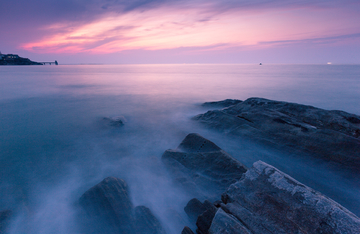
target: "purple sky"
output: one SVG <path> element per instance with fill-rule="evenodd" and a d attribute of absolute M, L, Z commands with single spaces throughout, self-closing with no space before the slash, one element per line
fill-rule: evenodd
<path fill-rule="evenodd" d="M 94 63 L 262 63 L 355 63 L 360 63 L 360 0 L 329 1 L 321 0 L 306 1 L 290 0 L 254 0 L 250 1 L 238 0 L 85 0 L 13 0 L 11 1 L 0 1 L 0 52 L 5 53 L 15 53 L 36 61 L 52 61 L 56 59 L 63 64 Z"/>

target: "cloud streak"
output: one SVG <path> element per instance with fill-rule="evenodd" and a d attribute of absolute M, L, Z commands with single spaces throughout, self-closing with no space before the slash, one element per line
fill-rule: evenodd
<path fill-rule="evenodd" d="M 13 20 L 9 20 L 6 25 L 0 25 L 0 30 L 7 32 L 7 36 L 3 44 L 38 53 L 90 53 L 97 54 L 110 53 L 133 50 L 161 50 L 181 48 L 196 48 L 196 50 L 219 50 L 235 47 L 252 48 L 259 49 L 273 46 L 294 44 L 303 42 L 318 44 L 353 40 L 353 37 L 345 35 L 357 35 L 360 31 L 359 20 L 360 1 L 355 0 L 332 1 L 322 0 L 312 1 L 304 0 L 300 1 L 280 0 L 256 0 L 252 1 L 238 0 L 137 0 L 133 1 L 125 0 L 66 0 L 62 1 L 52 0 L 45 1 L 37 0 L 0 1 L 0 15 L 7 19 L 17 15 Z"/>

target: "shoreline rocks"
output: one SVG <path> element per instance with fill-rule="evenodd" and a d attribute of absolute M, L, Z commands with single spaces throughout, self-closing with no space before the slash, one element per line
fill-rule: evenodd
<path fill-rule="evenodd" d="M 273 144 L 280 146 L 293 148 L 327 161 L 334 162 L 338 165 L 360 172 L 360 116 L 341 111 L 329 111 L 314 107 L 300 104 L 276 101 L 260 98 L 250 98 L 244 101 L 220 110 L 211 110 L 203 114 L 198 115 L 192 118 L 209 127 L 228 134 L 238 135 L 246 137 L 250 139 Z"/>
<path fill-rule="evenodd" d="M 202 203 L 196 198 L 190 200 L 184 209 L 191 223 L 196 222 L 197 229 L 196 234 L 221 234 L 225 233 L 254 234 L 279 233 L 360 233 L 360 219 L 341 205 L 324 195 L 302 184 L 274 167 L 263 162 L 259 161 L 254 163 L 253 167 L 243 172 L 241 177 L 231 184 L 221 196 L 221 201 L 210 202 L 206 200 Z M 198 152 L 190 157 L 183 155 L 174 155 L 172 151 L 164 153 L 163 157 L 180 162 L 184 165 L 196 165 L 193 170 L 183 171 L 192 177 L 192 173 L 199 171 L 197 161 L 204 156 L 199 152 L 215 151 L 220 149 L 215 144 L 196 134 L 189 134 L 179 146 L 175 152 L 181 152 L 185 154 L 191 152 Z M 191 233 L 188 227 L 184 227 L 183 233 Z M 202 185 L 193 181 L 197 189 Z M 238 165 L 235 159 L 228 163 Z M 201 144 L 198 142 L 206 142 Z"/>
<path fill-rule="evenodd" d="M 212 142 L 195 133 L 188 134 L 178 147 L 177 149 L 167 150 L 165 152 L 162 156 L 162 162 L 166 165 L 174 180 L 187 189 L 201 197 L 207 197 L 218 196 L 226 190 L 228 186 L 237 181 L 247 169 L 245 166 L 236 160 Z"/>

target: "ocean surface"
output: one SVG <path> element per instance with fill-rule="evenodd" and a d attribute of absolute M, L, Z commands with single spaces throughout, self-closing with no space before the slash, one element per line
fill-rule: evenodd
<path fill-rule="evenodd" d="M 330 110 L 342 110 L 360 115 L 360 65 L 144 65 L 61 65 L 56 66 L 4 66 L 0 68 L 0 210 L 10 209 L 18 212 L 11 224 L 10 233 L 79 233 L 75 206 L 76 202 L 83 193 L 106 177 L 113 176 L 124 179 L 129 184 L 131 197 L 134 205 L 144 205 L 150 208 L 162 223 L 168 233 L 180 233 L 184 225 L 190 226 L 183 208 L 193 196 L 173 184 L 160 159 L 165 149 L 176 148 L 188 133 L 196 132 L 211 140 L 240 161 L 249 167 L 258 159 L 277 167 L 300 181 L 332 198 L 359 216 L 360 212 L 360 177 L 329 168 L 322 162 L 282 152 L 241 139 L 234 139 L 211 130 L 193 121 L 191 117 L 208 111 L 199 104 L 208 101 L 216 101 L 229 98 L 244 100 L 252 96 L 311 105 Z M 103 117 L 121 116 L 125 117 L 127 121 L 123 127 L 116 128 L 105 125 L 102 121 Z M 168 216 L 169 210 L 177 212 L 183 221 Z"/>

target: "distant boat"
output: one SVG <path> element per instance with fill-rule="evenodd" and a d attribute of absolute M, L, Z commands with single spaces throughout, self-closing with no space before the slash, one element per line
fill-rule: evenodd
<path fill-rule="evenodd" d="M 262 63 L 258 64 L 261 65 L 262 65 Z"/>

